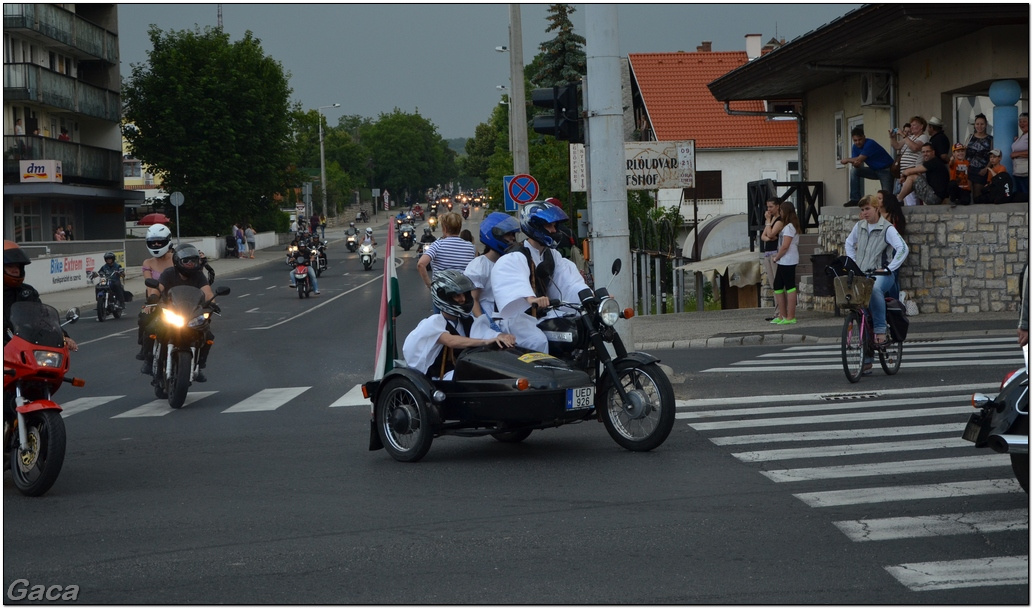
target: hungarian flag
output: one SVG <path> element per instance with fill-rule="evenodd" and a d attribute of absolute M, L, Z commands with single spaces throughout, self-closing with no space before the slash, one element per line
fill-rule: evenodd
<path fill-rule="evenodd" d="M 389 223 L 387 234 L 385 255 L 383 259 L 384 270 L 377 340 L 376 361 L 374 373 L 374 380 L 380 380 L 389 371 L 393 368 L 394 360 L 399 355 L 396 343 L 395 318 L 401 314 L 399 286 L 395 273 L 394 256 L 394 231 Z"/>

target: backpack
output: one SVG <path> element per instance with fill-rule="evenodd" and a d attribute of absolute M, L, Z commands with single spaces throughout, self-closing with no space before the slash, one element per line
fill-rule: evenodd
<path fill-rule="evenodd" d="M 910 323 L 904 306 L 896 299 L 887 296 L 886 301 L 886 319 L 889 330 L 895 340 L 902 342 L 906 339 Z"/>

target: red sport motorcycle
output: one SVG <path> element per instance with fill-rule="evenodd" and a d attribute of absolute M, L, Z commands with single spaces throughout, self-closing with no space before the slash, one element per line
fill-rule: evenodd
<path fill-rule="evenodd" d="M 5 468 L 11 468 L 15 487 L 26 496 L 39 496 L 47 492 L 55 482 L 62 467 L 65 453 L 66 437 L 60 406 L 50 398 L 66 382 L 78 387 L 85 385 L 82 379 L 66 377 L 69 367 L 69 358 L 58 312 L 51 306 L 36 302 L 15 302 L 11 308 L 11 327 L 4 348 L 4 436 Z M 66 315 L 67 323 L 72 323 L 80 317 L 77 309 L 70 309 Z"/>

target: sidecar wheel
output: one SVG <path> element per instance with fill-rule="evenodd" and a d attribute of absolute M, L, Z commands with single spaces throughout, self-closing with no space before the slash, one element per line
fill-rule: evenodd
<path fill-rule="evenodd" d="M 66 432 L 60 412 L 53 410 L 43 410 L 24 415 L 28 437 L 28 451 L 22 454 L 16 441 L 10 452 L 10 466 L 15 486 L 22 494 L 33 497 L 42 495 L 48 491 L 56 481 L 62 467 L 66 445 Z"/>
<path fill-rule="evenodd" d="M 1023 490 L 1028 494 L 1029 492 L 1029 454 L 1010 454 L 1012 468 L 1018 482 Z"/>
<path fill-rule="evenodd" d="M 428 406 L 418 390 L 411 382 L 403 378 L 391 379 L 379 393 L 376 405 L 376 422 L 379 435 L 386 450 L 398 462 L 415 462 L 424 457 L 430 448 L 433 438 Z"/>
<path fill-rule="evenodd" d="M 180 351 L 173 353 L 173 357 L 170 380 L 171 380 L 171 386 L 169 392 L 169 403 L 172 408 L 177 409 L 183 406 L 191 383 L 192 363 L 192 353 L 189 351 Z"/>
<path fill-rule="evenodd" d="M 675 401 L 673 389 L 668 378 L 659 366 L 654 363 L 644 365 L 628 361 L 617 365 L 617 375 L 625 391 L 629 393 L 630 405 L 627 409 L 621 403 L 620 396 L 609 377 L 604 375 L 601 385 L 596 397 L 596 405 L 607 431 L 620 446 L 633 451 L 649 451 L 661 445 L 667 438 L 673 427 L 675 416 Z"/>
<path fill-rule="evenodd" d="M 520 443 L 531 435 L 532 430 L 520 430 L 518 431 L 503 431 L 491 434 L 491 436 L 501 443 Z"/>

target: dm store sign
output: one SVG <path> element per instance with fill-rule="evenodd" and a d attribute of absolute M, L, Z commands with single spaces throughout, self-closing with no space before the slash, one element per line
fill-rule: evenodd
<path fill-rule="evenodd" d="M 21 183 L 28 183 L 53 182 L 61 183 L 63 179 L 62 170 L 62 163 L 58 160 L 20 160 L 20 167 Z"/>

